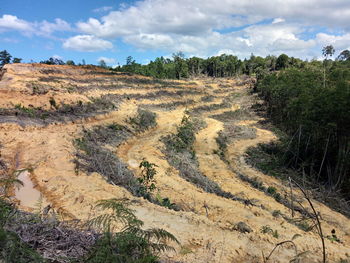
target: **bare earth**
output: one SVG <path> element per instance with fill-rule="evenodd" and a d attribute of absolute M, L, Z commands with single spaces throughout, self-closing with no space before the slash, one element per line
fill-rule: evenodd
<path fill-rule="evenodd" d="M 174 234 L 182 244 L 176 247 L 177 252 L 162 255 L 164 262 L 263 262 L 262 252 L 267 255 L 278 242 L 291 239 L 296 233 L 301 235 L 295 242 L 299 252 L 308 251 L 300 262 L 321 262 L 321 243 L 315 231 L 305 232 L 281 217 L 273 217 L 272 212 L 279 209 L 284 215 L 290 215 L 290 210 L 273 198 L 254 188 L 239 178 L 237 172 L 252 178 L 257 177 L 267 185 L 288 192 L 288 186 L 277 179 L 263 174 L 248 165 L 244 158 L 246 148 L 277 139 L 272 132 L 258 127 L 258 119 L 253 113 L 242 116 L 232 123 L 237 126 L 250 128 L 255 131 L 254 136 L 248 135 L 233 137 L 225 155 L 228 162 L 222 161 L 218 155 L 213 153 L 218 147 L 216 140 L 219 131 L 224 130 L 224 123 L 213 116 L 228 111 L 245 111 L 256 98 L 248 93 L 248 85 L 238 85 L 240 81 L 233 79 L 200 79 L 189 81 L 170 81 L 166 84 L 128 81 L 148 78 L 118 74 L 109 75 L 103 70 L 64 66 L 53 66 L 29 64 L 12 64 L 5 67 L 7 71 L 0 82 L 0 108 L 13 109 L 17 103 L 27 107 L 40 107 L 50 110 L 49 98 L 54 98 L 57 103 L 75 104 L 79 101 L 86 102 L 107 94 L 130 95 L 131 99 L 123 99 L 116 110 L 69 121 L 44 124 L 25 117 L 0 116 L 0 157 L 5 160 L 12 170 L 31 168 L 30 178 L 36 190 L 42 194 L 44 204 L 49 203 L 65 218 L 87 219 L 99 212 L 92 209 L 95 202 L 102 199 L 123 197 L 134 201 L 133 209 L 146 226 L 163 228 Z M 146 103 L 157 116 L 157 126 L 131 138 L 113 151 L 137 176 L 140 172 L 138 165 L 143 158 L 158 165 L 156 183 L 160 195 L 179 205 L 182 211 L 174 211 L 133 196 L 124 188 L 109 184 L 101 175 L 76 172 L 74 163 L 75 151 L 73 140 L 80 137 L 84 128 L 113 123 L 128 125 L 127 119 L 135 115 L 137 106 Z M 164 145 L 160 138 L 175 131 L 185 112 L 199 106 L 217 104 L 228 98 L 232 98 L 231 104 L 198 113 L 208 125 L 196 134 L 195 149 L 200 171 L 206 176 L 219 184 L 222 189 L 237 196 L 255 201 L 253 206 L 205 192 L 200 188 L 179 176 L 179 172 L 167 162 L 162 151 Z M 323 204 L 314 201 L 316 209 L 320 212 L 325 235 L 330 235 L 334 228 L 341 243 L 326 240 L 328 262 L 339 262 L 350 255 L 350 220 Z M 269 262 L 288 262 L 296 255 L 293 247 L 285 245 L 276 251 Z M 171 90 L 198 91 L 198 93 L 179 96 L 166 96 L 148 97 L 144 95 L 161 90 Z M 239 222 L 244 222 L 251 227 L 252 233 L 241 233 L 233 227 Z M 170 108 L 156 104 L 177 102 L 191 99 L 195 102 Z M 264 226 L 269 226 L 280 234 L 278 238 L 259 230 Z M 22 201 L 21 208 L 32 211 L 36 204 Z M 33 86 L 48 88 L 41 95 L 33 91 Z M 26 183 L 24 191 L 28 191 L 28 196 L 33 193 L 31 183 Z M 213 100 L 205 103 L 200 99 L 206 96 L 212 96 Z M 140 97 L 131 97 L 137 93 Z M 295 189 L 296 195 L 302 195 Z"/>

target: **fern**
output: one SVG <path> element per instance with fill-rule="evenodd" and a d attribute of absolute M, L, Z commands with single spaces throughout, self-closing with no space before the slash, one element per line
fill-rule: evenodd
<path fill-rule="evenodd" d="M 175 236 L 165 230 L 156 228 L 142 230 L 143 222 L 136 217 L 133 210 L 126 206 L 130 204 L 125 199 L 111 199 L 107 200 L 102 200 L 97 203 L 96 207 L 105 210 L 110 211 L 89 221 L 91 226 L 95 226 L 103 231 L 103 235 L 96 245 L 94 250 L 90 254 L 84 261 L 92 263 L 107 263 L 111 262 L 130 263 L 152 263 L 157 262 L 159 252 L 173 250 L 175 249 L 167 244 L 168 241 L 179 243 Z M 117 223 L 122 224 L 122 230 L 119 232 L 112 231 Z"/>

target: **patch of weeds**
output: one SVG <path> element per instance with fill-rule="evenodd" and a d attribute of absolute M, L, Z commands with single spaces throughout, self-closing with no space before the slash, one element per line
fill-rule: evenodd
<path fill-rule="evenodd" d="M 302 220 L 298 222 L 294 222 L 294 226 L 295 225 L 300 229 L 306 232 L 307 232 L 311 231 L 313 227 L 309 225 L 308 221 L 306 220 Z"/>
<path fill-rule="evenodd" d="M 170 199 L 167 197 L 163 198 L 159 193 L 156 195 L 156 199 L 159 205 L 162 206 L 167 207 L 165 208 L 171 209 L 177 211 L 179 211 L 180 210 L 178 206 L 174 203 L 172 203 Z"/>
<path fill-rule="evenodd" d="M 212 102 L 213 101 L 215 97 L 212 95 L 205 95 L 207 96 L 203 96 L 201 99 L 202 102 Z"/>
<path fill-rule="evenodd" d="M 288 200 L 284 199 L 278 191 L 277 193 L 277 189 L 274 187 L 269 186 L 269 187 L 264 186 L 263 182 L 258 179 L 257 177 L 251 178 L 240 173 L 238 174 L 241 180 L 247 182 L 253 187 L 259 190 L 264 192 L 266 194 L 271 196 L 278 202 L 288 206 L 289 208 L 289 204 Z"/>
<path fill-rule="evenodd" d="M 223 131 L 219 131 L 218 135 L 219 136 L 215 139 L 218 146 L 218 150 L 214 150 L 214 153 L 218 155 L 223 160 L 225 160 L 225 153 L 227 149 L 228 139 L 228 138 L 224 132 Z"/>
<path fill-rule="evenodd" d="M 272 216 L 275 217 L 280 217 L 282 214 L 280 210 L 275 210 L 272 212 Z"/>
<path fill-rule="evenodd" d="M 53 87 L 49 85 L 40 83 L 40 82 L 31 81 L 31 82 L 26 83 L 26 87 L 30 90 L 31 90 L 31 95 L 43 95 L 48 93 Z"/>
<path fill-rule="evenodd" d="M 157 125 L 156 118 L 156 114 L 150 111 L 144 109 L 138 108 L 137 113 L 138 114 L 134 117 L 131 117 L 128 122 L 130 123 L 135 130 L 141 132 L 146 130 Z"/>
<path fill-rule="evenodd" d="M 260 230 L 262 234 L 263 233 L 266 234 L 266 233 L 271 235 L 275 238 L 279 238 L 279 235 L 277 230 L 273 230 L 270 226 L 266 225 L 264 226 L 262 226 Z"/>
<path fill-rule="evenodd" d="M 243 181 L 247 182 L 253 187 L 264 192 L 266 192 L 266 188 L 261 180 L 260 181 L 257 177 L 251 178 L 242 174 L 239 174 L 240 179 Z"/>
<path fill-rule="evenodd" d="M 285 135 L 281 135 L 280 141 L 267 144 L 260 144 L 256 147 L 252 147 L 247 150 L 246 159 L 247 163 L 256 168 L 265 174 L 287 181 L 289 177 L 303 186 L 312 193 L 313 198 L 331 207 L 337 211 L 349 217 L 350 215 L 350 210 L 349 201 L 348 203 L 338 191 L 327 191 L 325 187 L 316 182 L 315 179 L 310 176 L 306 176 L 300 171 L 288 167 L 287 163 L 290 161 L 287 157 L 285 148 L 285 144 L 288 144 L 288 139 L 286 139 Z M 275 199 L 284 204 L 287 205 L 289 202 L 277 194 Z"/>
<path fill-rule="evenodd" d="M 327 235 L 326 238 L 332 242 L 336 242 L 341 243 L 341 240 L 337 237 L 335 229 L 332 229 L 331 234 L 332 235 Z"/>
<path fill-rule="evenodd" d="M 207 192 L 215 194 L 222 197 L 251 204 L 249 200 L 239 198 L 228 192 L 223 191 L 217 183 L 211 180 L 200 172 L 199 168 L 199 164 L 194 151 L 193 147 L 196 132 L 204 125 L 201 121 L 193 122 L 191 116 L 185 115 L 182 120 L 180 126 L 177 127 L 177 132 L 162 138 L 166 148 L 163 151 L 169 163 L 178 170 L 181 177 Z"/>
<path fill-rule="evenodd" d="M 33 119 L 38 122 L 43 124 L 47 123 L 58 122 L 73 121 L 77 119 L 87 117 L 93 115 L 105 113 L 117 109 L 117 104 L 121 101 L 115 101 L 105 97 L 100 98 L 91 98 L 91 102 L 85 103 L 79 101 L 75 104 L 67 104 L 57 105 L 56 101 L 52 97 L 49 101 L 51 108 L 54 108 L 54 110 L 44 110 L 40 107 L 36 108 L 29 108 L 25 107 L 20 104 L 16 104 L 14 108 L 0 109 L 0 116 L 16 116 L 25 117 Z"/>
<path fill-rule="evenodd" d="M 28 116 L 31 117 L 35 117 L 36 113 L 36 110 L 34 108 L 30 108 L 23 106 L 20 104 L 16 104 L 15 107 L 15 109 L 19 111 L 20 115 Z"/>
<path fill-rule="evenodd" d="M 124 187 L 133 194 L 140 197 L 140 191 L 141 185 L 134 177 L 132 172 L 128 169 L 126 165 L 120 161 L 114 153 L 105 146 L 109 144 L 115 147 L 128 138 L 131 134 L 127 128 L 119 125 L 110 125 L 108 126 L 98 126 L 91 130 L 84 130 L 83 137 L 79 138 L 74 141 L 74 144 L 77 149 L 75 163 L 77 171 L 82 170 L 88 173 L 92 173 L 95 172 L 101 174 L 110 183 Z"/>

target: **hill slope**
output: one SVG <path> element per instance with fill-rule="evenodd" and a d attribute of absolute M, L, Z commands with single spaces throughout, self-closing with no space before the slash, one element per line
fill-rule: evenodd
<path fill-rule="evenodd" d="M 303 217 L 299 212 L 292 218 L 290 209 L 281 200 L 290 200 L 290 190 L 287 184 L 253 169 L 244 160 L 246 148 L 262 143 L 266 143 L 276 139 L 272 132 L 261 127 L 259 119 L 250 107 L 258 99 L 249 93 L 249 80 L 235 79 L 199 79 L 191 81 L 158 81 L 138 76 L 130 76 L 123 74 L 114 74 L 100 68 L 38 65 L 34 64 L 7 64 L 0 83 L 0 129 L 1 157 L 11 170 L 30 168 L 29 176 L 36 190 L 27 182 L 22 190 L 29 195 L 38 190 L 46 203 L 50 203 L 63 217 L 70 218 L 87 219 L 96 213 L 92 208 L 96 201 L 109 198 L 126 198 L 133 201 L 133 209 L 146 226 L 163 228 L 174 234 L 181 243 L 176 253 L 163 254 L 164 260 L 186 262 L 263 262 L 262 251 L 267 256 L 277 243 L 290 239 L 297 234 L 302 235 L 295 242 L 298 252 L 309 251 L 303 258 L 302 262 L 320 262 L 322 254 L 321 243 L 315 230 L 307 232 L 300 229 L 292 219 Z M 113 124 L 121 125 L 129 130 L 128 136 L 119 143 L 104 146 L 127 167 L 118 169 L 126 169 L 136 176 L 140 175 L 139 164 L 144 158 L 157 165 L 155 196 L 166 198 L 176 204 L 178 212 L 134 196 L 125 186 L 109 184 L 102 174 L 87 172 L 76 165 L 76 150 L 74 140 L 83 136 L 85 131 Z M 335 262 L 350 255 L 350 220 L 321 203 L 313 202 L 322 219 L 322 226 L 326 237 L 334 229 L 341 242 L 326 240 L 328 262 Z M 175 133 L 185 114 L 200 123 L 193 147 L 196 157 L 185 159 L 184 154 L 173 157 L 166 149 L 163 137 Z M 137 113 L 140 108 L 156 113 L 157 126 L 142 130 L 135 128 L 130 121 Z M 274 252 L 269 262 L 288 262 L 296 255 L 293 246 L 285 245 Z M 220 190 L 213 191 L 189 179 L 192 174 L 197 174 Z M 294 189 L 293 194 L 303 207 L 309 205 L 298 190 Z M 260 180 L 265 188 L 279 193 L 280 197 L 252 186 Z M 24 206 L 24 200 L 17 200 L 22 202 L 22 209 L 31 210 L 35 207 L 35 201 Z M 249 233 L 241 229 L 241 221 L 249 226 Z"/>

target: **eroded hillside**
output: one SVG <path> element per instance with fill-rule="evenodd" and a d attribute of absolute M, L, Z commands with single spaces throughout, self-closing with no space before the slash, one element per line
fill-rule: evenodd
<path fill-rule="evenodd" d="M 293 195 L 299 206 L 306 209 L 295 209 L 293 218 L 291 214 L 289 184 L 263 174 L 247 164 L 244 157 L 247 149 L 260 143 L 266 143 L 276 139 L 275 135 L 260 124 L 261 120 L 251 108 L 258 98 L 249 93 L 249 80 L 237 79 L 198 79 L 190 81 L 166 81 L 114 73 L 99 68 L 39 65 L 35 64 L 7 64 L 0 83 L 0 133 L 1 157 L 11 171 L 28 168 L 26 175 L 21 174 L 25 184 L 20 193 L 14 191 L 14 197 L 24 210 L 34 210 L 37 196 L 41 193 L 44 204 L 50 204 L 65 218 L 73 218 L 85 220 L 98 213 L 92 208 L 97 200 L 112 198 L 125 198 L 131 201 L 138 217 L 145 222 L 146 227 L 164 228 L 175 235 L 181 243 L 174 252 L 162 255 L 166 262 L 263 262 L 262 252 L 266 257 L 277 243 L 300 236 L 294 240 L 298 252 L 290 243 L 278 248 L 268 262 L 290 262 L 299 252 L 309 251 L 300 256 L 302 262 L 321 262 L 322 256 L 321 242 L 316 230 L 303 231 L 295 219 L 304 217 L 303 212 L 308 211 L 308 204 L 299 190 L 293 188 Z M 339 262 L 350 255 L 350 220 L 325 205 L 313 200 L 314 205 L 320 216 L 324 234 L 331 236 L 331 230 L 335 230 L 340 242 L 325 239 L 329 262 Z M 106 176 L 115 170 L 117 175 L 138 177 L 140 173 L 139 165 L 143 158 L 157 165 L 155 180 L 155 199 L 168 199 L 174 205 L 166 207 L 137 196 L 131 187 Z M 100 142 L 103 148 L 101 161 L 88 169 L 77 165 L 79 157 L 76 142 L 92 132 L 107 128 L 117 130 L 118 138 L 103 136 L 93 137 L 96 148 Z M 192 147 L 180 153 L 168 149 L 167 138 L 178 131 L 185 115 L 194 120 L 196 135 Z M 156 125 L 145 129 L 139 127 L 135 117 L 142 109 L 156 114 Z M 98 156 L 99 147 L 93 152 Z"/>

